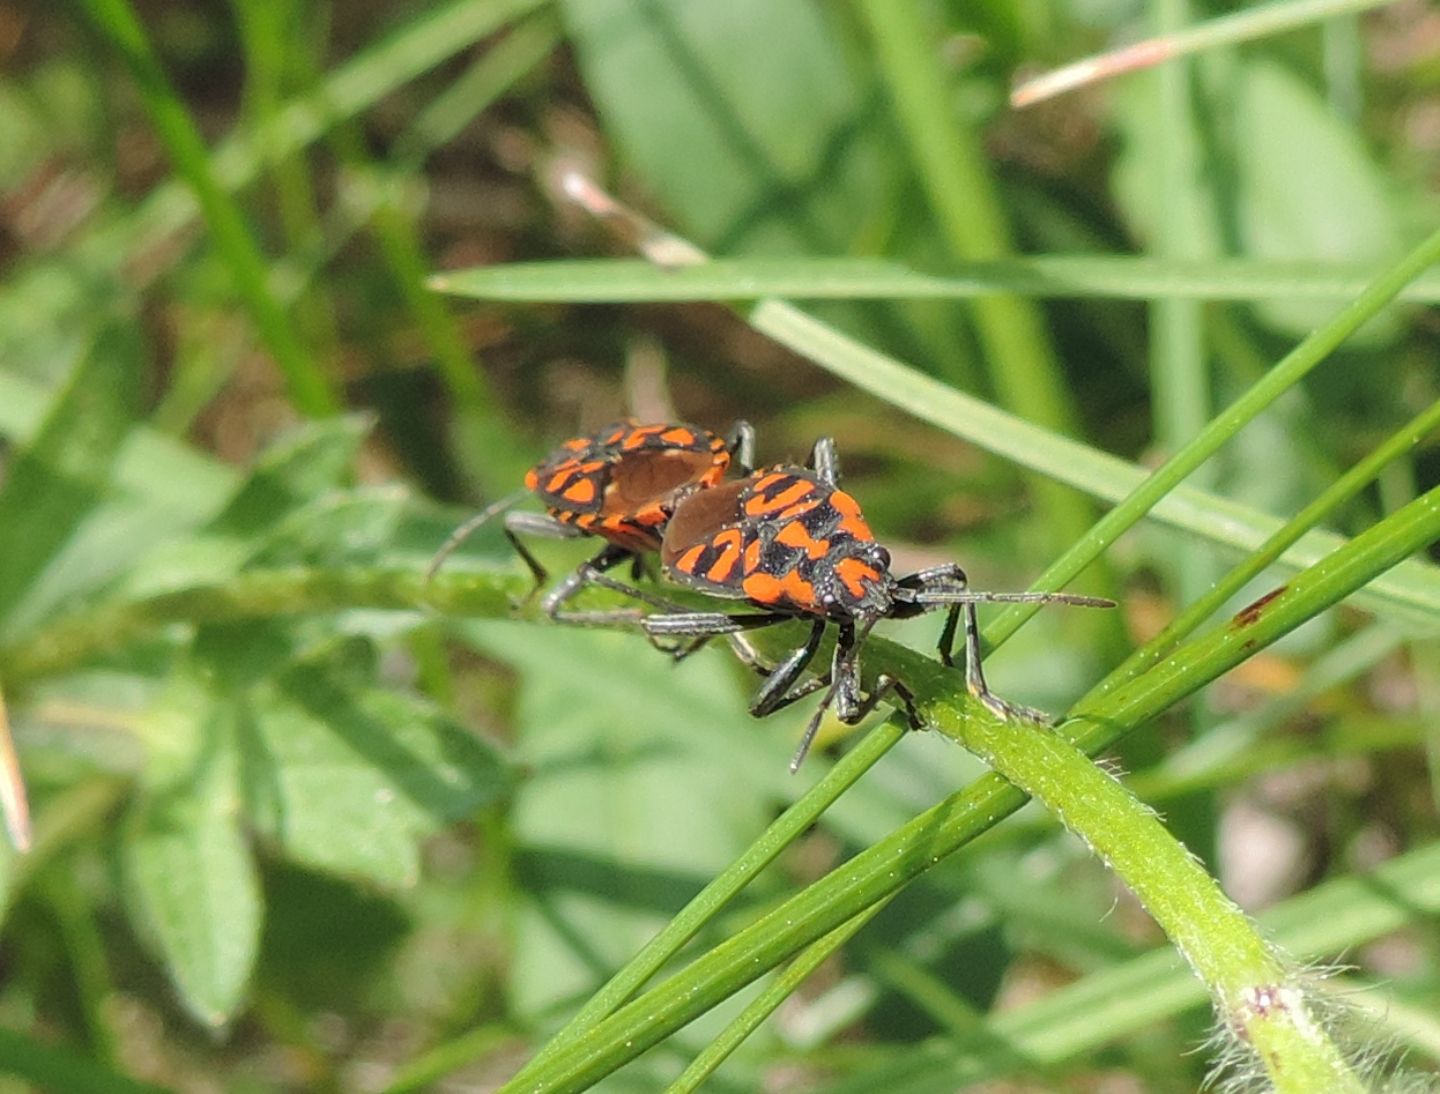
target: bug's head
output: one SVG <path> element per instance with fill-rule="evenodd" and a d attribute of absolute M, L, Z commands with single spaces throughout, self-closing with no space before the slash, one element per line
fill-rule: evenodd
<path fill-rule="evenodd" d="M 824 596 L 828 613 L 856 619 L 878 619 L 890 614 L 894 601 L 895 580 L 890 572 L 890 555 L 884 547 L 873 541 L 852 540 L 836 551 L 828 561 L 829 580 L 826 584 Z"/>

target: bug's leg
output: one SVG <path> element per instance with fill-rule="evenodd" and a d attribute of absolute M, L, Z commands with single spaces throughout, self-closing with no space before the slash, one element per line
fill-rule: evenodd
<path fill-rule="evenodd" d="M 517 503 L 529 494 L 529 490 L 520 490 L 496 501 L 462 523 L 453 530 L 432 558 L 427 568 L 425 578 L 427 583 L 433 579 L 448 558 L 477 530 L 496 516 Z"/>
<path fill-rule="evenodd" d="M 647 615 L 640 623 L 648 633 L 658 636 L 718 636 L 738 633 L 790 621 L 795 617 L 791 613 L 773 612 L 739 613 L 709 612 L 683 610 L 675 612 Z"/>
<path fill-rule="evenodd" d="M 726 442 L 741 478 L 749 476 L 754 471 L 754 451 L 755 437 L 753 428 L 746 420 L 738 419 L 733 424 L 729 433 L 726 437 Z"/>
<path fill-rule="evenodd" d="M 899 699 L 904 709 L 909 728 L 917 730 L 924 727 L 915 707 L 913 693 L 898 680 L 886 673 L 878 677 L 872 692 L 861 698 L 860 670 L 858 652 L 864 637 L 863 632 L 857 640 L 852 628 L 844 627 L 837 641 L 835 662 L 830 675 L 834 683 L 810 721 L 790 765 L 791 772 L 795 773 L 803 762 L 817 733 L 825 712 L 833 705 L 837 717 L 844 723 L 853 725 L 862 721 L 884 700 L 892 694 Z"/>
<path fill-rule="evenodd" d="M 807 465 L 814 470 L 817 478 L 823 485 L 832 490 L 838 489 L 840 474 L 838 457 L 833 437 L 821 437 L 815 442 Z"/>
<path fill-rule="evenodd" d="M 996 592 L 971 589 L 963 569 L 958 564 L 950 563 L 921 570 L 896 580 L 896 588 L 901 590 L 899 610 L 893 617 L 904 618 L 943 606 L 967 602 L 1022 603 L 1052 603 L 1086 607 L 1108 608 L 1116 606 L 1114 601 L 1107 598 L 1061 592 Z"/>
<path fill-rule="evenodd" d="M 666 648 L 677 661 L 684 659 L 715 637 L 726 637 L 737 658 L 746 666 L 767 679 L 775 670 L 763 663 L 754 648 L 744 636 L 745 632 L 789 621 L 795 617 L 782 613 L 747 614 L 703 613 L 681 610 L 659 615 L 648 615 L 641 621 L 656 648 Z M 658 646 L 659 635 L 691 635 L 691 642 L 671 648 Z"/>
<path fill-rule="evenodd" d="M 794 616 L 784 613 L 735 613 L 695 612 L 673 604 L 674 610 L 646 615 L 636 621 L 643 627 L 652 645 L 668 653 L 677 661 L 684 659 L 715 637 L 726 636 L 730 638 L 732 647 L 743 663 L 766 676 L 770 672 L 760 665 L 752 648 L 740 637 L 744 632 L 789 621 Z M 659 639 L 672 636 L 688 638 L 692 641 L 669 646 L 664 644 Z M 650 602 L 660 601 L 634 590 Z"/>
<path fill-rule="evenodd" d="M 618 609 L 606 611 L 561 612 L 553 616 L 558 622 L 596 626 L 643 626 L 648 642 L 656 649 L 670 656 L 677 662 L 683 660 L 701 648 L 720 632 L 684 632 L 687 641 L 668 643 L 662 640 L 660 631 L 650 629 L 646 624 L 647 619 L 695 615 L 690 609 L 676 602 L 610 578 L 603 572 L 606 567 L 597 566 L 598 558 L 576 573 L 583 574 L 582 585 L 594 585 L 614 591 L 658 609 L 662 616 L 647 616 L 638 609 Z"/>
<path fill-rule="evenodd" d="M 967 575 L 957 562 L 937 565 L 920 570 L 899 579 L 897 584 L 905 588 L 918 590 L 942 588 L 955 591 L 965 591 L 969 588 Z"/>
<path fill-rule="evenodd" d="M 831 685 L 808 723 L 790 765 L 791 773 L 797 771 L 811 748 L 826 711 L 833 706 L 839 718 L 848 724 L 860 720 L 857 711 L 860 707 L 858 670 L 858 645 L 854 625 L 847 622 L 840 625 L 831 669 L 823 679 Z"/>
<path fill-rule="evenodd" d="M 954 642 L 958 627 L 961 605 L 951 605 L 946 614 L 946 619 L 937 643 L 937 650 L 943 664 L 948 668 L 954 668 Z"/>
<path fill-rule="evenodd" d="M 531 588 L 516 607 L 522 607 L 530 602 L 548 580 L 548 572 L 512 530 L 506 526 L 504 533 L 512 548 L 522 559 L 532 575 L 533 583 Z"/>
<path fill-rule="evenodd" d="M 791 653 L 770 672 L 750 704 L 750 713 L 757 717 L 762 717 L 790 705 L 828 683 L 828 679 L 814 680 L 796 686 L 796 682 L 813 659 L 823 637 L 826 624 L 825 619 L 816 619 L 804 644 Z"/>
<path fill-rule="evenodd" d="M 1045 712 L 1020 704 L 1010 702 L 994 694 L 989 688 L 984 677 L 981 661 L 977 612 L 973 603 L 965 603 L 964 608 L 966 646 L 966 689 L 993 714 L 1003 720 L 1019 719 L 1051 726 L 1054 722 L 1053 717 Z"/>
<path fill-rule="evenodd" d="M 504 525 L 504 534 L 512 547 L 525 563 L 534 580 L 533 586 L 518 606 L 525 606 L 538 592 L 548 579 L 548 572 L 519 537 L 523 535 L 554 539 L 569 539 L 580 538 L 584 533 L 547 515 L 520 512 L 506 514 Z"/>
<path fill-rule="evenodd" d="M 617 592 L 671 614 L 688 612 L 682 605 L 610 578 L 605 572 L 632 557 L 639 563 L 639 556 L 624 548 L 610 544 L 592 559 L 579 567 L 547 596 L 542 603 L 542 609 L 552 621 L 569 625 L 608 627 L 641 625 L 645 617 L 639 608 L 585 611 L 562 611 L 563 604 L 588 586 L 594 585 Z M 647 629 L 646 637 L 652 646 L 677 660 L 683 660 L 707 643 L 711 635 L 691 636 L 691 640 L 676 644 L 666 643 Z"/>
<path fill-rule="evenodd" d="M 613 584 L 603 577 L 605 572 L 631 558 L 631 551 L 608 543 L 598 554 L 578 567 L 544 597 L 540 606 L 543 613 L 553 621 L 580 624 L 597 624 L 603 622 L 599 617 L 609 614 L 601 612 L 568 612 L 563 610 L 563 606 L 589 584 Z M 626 612 L 627 619 L 637 617 L 637 611 Z"/>

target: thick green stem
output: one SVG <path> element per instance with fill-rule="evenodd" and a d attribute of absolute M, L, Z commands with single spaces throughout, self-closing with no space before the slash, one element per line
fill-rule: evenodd
<path fill-rule="evenodd" d="M 93 656 L 118 649 L 166 625 L 214 623 L 244 619 L 325 613 L 360 607 L 424 611 L 474 617 L 509 618 L 512 598 L 525 595 L 529 584 L 517 576 L 489 574 L 441 574 L 428 584 L 418 571 L 292 569 L 245 573 L 222 583 L 187 588 L 138 600 L 104 604 L 51 624 L 0 649 L 0 678 L 8 688 L 65 671 Z"/>
<path fill-rule="evenodd" d="M 1151 810 L 1071 743 L 1044 729 L 970 716 L 943 701 L 926 703 L 921 714 L 928 723 L 986 761 L 1000 775 L 1038 801 L 1082 839 L 1124 880 L 1208 987 L 1221 1022 L 1260 1055 L 1277 1092 L 1356 1091 L 1363 1089 L 1334 1044 L 1316 1021 L 1294 976 L 1212 877 L 1168 831 Z"/>

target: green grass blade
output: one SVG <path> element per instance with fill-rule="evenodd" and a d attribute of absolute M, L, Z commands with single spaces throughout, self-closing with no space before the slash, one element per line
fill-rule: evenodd
<path fill-rule="evenodd" d="M 410 22 L 390 36 L 335 68 L 314 93 L 292 101 L 278 109 L 273 126 L 254 132 L 239 133 L 221 142 L 214 151 L 213 170 L 217 183 L 227 191 L 237 191 L 258 178 L 268 158 L 295 154 L 345 120 L 356 116 L 407 83 L 506 24 L 546 4 L 549 0 L 455 0 Z M 160 186 L 140 205 L 130 229 L 141 239 L 179 231 L 200 211 L 191 193 L 179 183 Z"/>
<path fill-rule="evenodd" d="M 836 257 L 718 258 L 699 266 L 660 268 L 639 258 L 589 259 L 510 263 L 448 272 L 432 277 L 431 288 L 455 295 L 516 302 L 583 302 L 602 303 L 754 300 L 774 296 L 800 300 L 855 299 L 962 299 L 1004 293 L 1054 299 L 1188 300 L 1211 301 L 1325 300 L 1343 302 L 1360 294 L 1378 272 L 1374 266 L 1253 259 L 1180 260 L 1146 256 L 1096 255 L 1038 255 L 951 264 L 944 272 L 923 272 L 889 259 Z M 1398 298 L 1419 303 L 1440 303 L 1440 274 L 1428 273 L 1407 284 Z"/>
<path fill-rule="evenodd" d="M 739 1046 L 771 1014 L 815 971 L 888 905 L 890 898 L 884 898 L 807 947 L 759 993 L 691 1063 L 667 1090 L 667 1094 L 686 1094 L 699 1088 Z"/>
<path fill-rule="evenodd" d="M 1256 5 L 1164 36 L 1144 40 L 1118 50 L 1085 59 L 1027 81 L 1011 94 L 1012 107 L 1028 106 L 1097 80 L 1180 57 L 1266 37 L 1319 21 L 1382 6 L 1392 0 L 1276 0 L 1272 3 Z"/>
<path fill-rule="evenodd" d="M 1144 130 L 1148 141 L 1149 178 L 1157 212 L 1153 246 L 1162 257 L 1179 260 L 1203 258 L 1206 250 L 1205 199 L 1200 178 L 1202 151 L 1190 95 L 1192 70 L 1185 62 L 1163 66 L 1153 77 L 1156 93 L 1151 124 Z M 1211 416 L 1212 394 L 1201 303 L 1194 300 L 1162 300 L 1151 303 L 1149 328 L 1152 405 L 1152 439 L 1162 453 L 1174 453 L 1201 434 Z M 1169 574 L 1178 602 L 1187 604 L 1211 585 L 1214 551 L 1199 541 L 1187 540 L 1178 546 L 1170 563 L 1159 563 Z M 1154 6 L 1155 17 L 1165 30 L 1184 24 L 1189 14 L 1186 0 L 1163 0 Z M 1192 471 L 1192 486 L 1211 491 L 1217 479 L 1215 464 L 1208 463 Z"/>
<path fill-rule="evenodd" d="M 1005 214 L 979 135 L 968 127 L 964 112 L 952 108 L 953 89 L 949 86 L 933 26 L 928 26 L 924 7 L 878 0 L 857 0 L 855 7 L 870 33 L 881 78 L 948 252 L 957 259 L 992 259 L 1014 250 Z M 1030 301 L 1009 294 L 977 298 L 973 304 L 974 321 L 999 401 L 1024 419 L 1068 435 L 1079 434 L 1055 355 L 1039 311 Z M 1090 507 L 1080 496 L 1040 476 L 1031 483 L 1043 516 L 1040 524 L 1056 545 L 1071 542 L 1091 523 Z"/>
<path fill-rule="evenodd" d="M 142 101 L 180 176 L 192 189 L 217 248 L 261 336 L 285 379 L 292 399 L 300 412 L 315 416 L 334 414 L 341 402 L 328 379 L 304 347 L 290 319 L 270 288 L 266 264 L 239 208 L 220 185 L 212 169 L 210 155 L 182 100 L 176 95 L 141 24 L 127 0 L 83 0 L 93 22 L 125 62 L 141 91 Z"/>
<path fill-rule="evenodd" d="M 1408 422 L 1337 479 L 1264 542 L 1183 609 L 1163 630 L 1134 652 L 1106 679 L 1105 691 L 1135 677 L 1157 664 L 1164 655 L 1252 580 L 1281 557 L 1286 550 L 1360 492 L 1387 466 L 1411 450 L 1440 426 L 1440 401 Z"/>
<path fill-rule="evenodd" d="M 483 110 L 496 101 L 552 54 L 563 38 L 555 14 L 546 10 L 524 19 L 484 52 L 472 66 L 416 114 L 410 125 L 397 139 L 391 157 L 392 161 L 417 167 L 432 150 L 449 142 Z"/>
<path fill-rule="evenodd" d="M 438 574 L 430 583 L 414 570 L 347 569 L 250 570 L 226 581 L 199 585 L 140 599 L 101 604 L 55 621 L 0 649 L 8 683 L 24 683 L 68 671 L 92 656 L 117 649 L 170 622 L 216 623 L 332 612 L 359 607 L 387 610 L 428 611 L 479 618 L 512 618 L 512 598 L 522 597 L 530 585 L 513 574 Z"/>
<path fill-rule="evenodd" d="M 479 56 L 473 66 L 427 105 L 398 137 L 385 164 L 371 162 L 360 139 L 343 141 L 352 190 L 348 206 L 366 220 L 406 309 L 410 312 L 455 410 L 450 440 L 462 466 L 479 485 L 483 495 L 494 497 L 509 491 L 532 461 L 491 389 L 485 370 L 446 304 L 425 288 L 429 269 L 416 212 L 423 195 L 411 176 L 422 173 L 426 157 L 486 110 L 553 52 L 561 38 L 553 12 L 542 12 L 527 18 Z"/>

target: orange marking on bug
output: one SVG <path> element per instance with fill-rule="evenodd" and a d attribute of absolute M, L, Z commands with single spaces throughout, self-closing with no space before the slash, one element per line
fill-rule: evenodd
<path fill-rule="evenodd" d="M 768 573 L 756 572 L 746 576 L 742 583 L 742 589 L 750 599 L 762 604 L 771 605 L 781 602 L 783 595 L 781 582 Z"/>
<path fill-rule="evenodd" d="M 693 575 L 698 564 L 705 551 L 706 545 L 702 543 L 688 549 L 675 560 L 673 568 L 683 573 Z"/>
<path fill-rule="evenodd" d="M 814 589 L 812 584 L 801 577 L 798 570 L 792 570 L 783 577 L 781 584 L 791 602 L 803 608 L 813 608 L 815 604 Z"/>
<path fill-rule="evenodd" d="M 711 540 L 711 545 L 720 548 L 720 554 L 705 573 L 706 579 L 716 583 L 724 583 L 732 574 L 740 557 L 742 536 L 739 529 L 732 528 L 722 531 Z"/>
<path fill-rule="evenodd" d="M 757 496 L 753 497 L 746 503 L 745 510 L 748 515 L 757 516 L 775 512 L 786 508 L 798 502 L 813 490 L 813 484 L 804 480 L 797 480 L 773 497 L 766 497 L 757 483 Z"/>
<path fill-rule="evenodd" d="M 743 554 L 743 570 L 748 574 L 756 570 L 760 563 L 762 544 L 758 537 L 753 539 L 745 548 Z"/>
<path fill-rule="evenodd" d="M 697 438 L 691 430 L 685 427 L 678 426 L 668 429 L 660 435 L 659 439 L 667 443 L 682 446 L 690 446 L 697 443 Z"/>
<path fill-rule="evenodd" d="M 853 497 L 842 491 L 836 490 L 830 496 L 829 501 L 842 518 L 836 528 L 848 533 L 856 539 L 864 541 L 873 541 L 874 537 L 860 510 L 858 503 Z"/>
<path fill-rule="evenodd" d="M 792 570 L 779 579 L 767 573 L 759 572 L 748 575 L 742 583 L 742 589 L 749 598 L 761 604 L 776 605 L 788 603 L 803 609 L 814 608 L 814 590 L 812 585 L 803 579 L 796 570 Z"/>
<path fill-rule="evenodd" d="M 819 506 L 822 502 L 821 498 L 812 496 L 793 505 L 777 514 L 777 519 L 790 520 L 809 512 Z"/>
<path fill-rule="evenodd" d="M 525 474 L 524 484 L 527 490 L 536 491 L 538 484 L 538 468 L 532 468 Z"/>
<path fill-rule="evenodd" d="M 663 425 L 653 425 L 635 428 L 626 436 L 621 446 L 624 450 L 632 450 L 642 446 L 652 436 L 664 431 L 667 427 Z"/>
<path fill-rule="evenodd" d="M 852 596 L 859 598 L 864 595 L 867 583 L 878 582 L 881 576 L 877 570 L 861 559 L 847 558 L 836 564 L 834 569 Z"/>
<path fill-rule="evenodd" d="M 544 488 L 545 493 L 560 495 L 572 478 L 572 470 L 568 468 L 564 468 L 554 472 L 547 481 Z"/>
<path fill-rule="evenodd" d="M 773 471 L 762 475 L 754 481 L 751 488 L 755 494 L 762 495 L 776 484 L 790 477 L 785 471 Z"/>
<path fill-rule="evenodd" d="M 568 440 L 563 443 L 562 447 L 573 452 L 579 452 L 589 447 L 592 442 L 590 438 L 584 437 L 579 437 Z"/>
<path fill-rule="evenodd" d="M 831 546 L 827 540 L 818 540 L 812 537 L 800 521 L 792 521 L 784 526 L 775 537 L 775 542 L 805 550 L 809 559 L 818 559 L 824 556 Z"/>
<path fill-rule="evenodd" d="M 580 504 L 586 504 L 594 501 L 597 495 L 596 483 L 591 478 L 577 478 L 564 489 L 561 496 L 570 501 Z"/>

